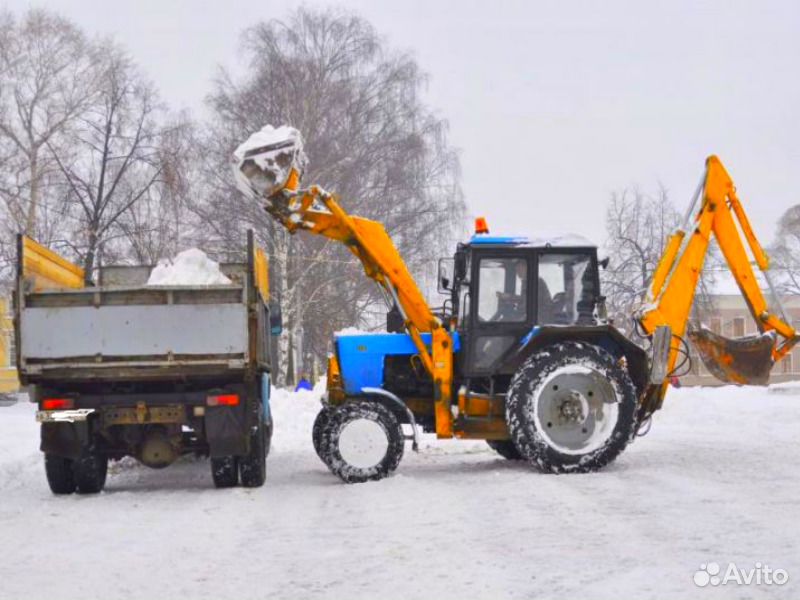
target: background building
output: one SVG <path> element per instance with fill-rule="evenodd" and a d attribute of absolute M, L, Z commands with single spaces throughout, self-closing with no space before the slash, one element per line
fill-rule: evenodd
<path fill-rule="evenodd" d="M 0 298 L 0 393 L 16 392 L 19 388 L 19 383 L 15 366 L 15 341 L 13 327 L 13 318 L 10 309 L 11 304 L 7 298 Z"/>

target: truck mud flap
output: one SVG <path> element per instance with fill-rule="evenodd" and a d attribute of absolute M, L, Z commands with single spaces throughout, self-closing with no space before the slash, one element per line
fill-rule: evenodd
<path fill-rule="evenodd" d="M 209 447 L 209 455 L 214 458 L 233 455 L 245 455 L 248 450 L 248 443 L 247 426 L 244 411 L 229 407 L 210 407 L 206 411 L 205 420 L 206 435 Z"/>
<path fill-rule="evenodd" d="M 45 453 L 68 458 L 76 458 L 81 455 L 82 448 L 89 444 L 88 422 L 65 422 L 63 423 L 43 423 L 41 427 L 41 439 L 40 450 Z"/>

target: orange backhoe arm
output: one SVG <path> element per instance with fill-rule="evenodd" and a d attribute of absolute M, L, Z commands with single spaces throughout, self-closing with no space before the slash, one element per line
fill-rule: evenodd
<path fill-rule="evenodd" d="M 671 236 L 653 277 L 644 307 L 636 315 L 646 333 L 652 335 L 659 326 L 669 326 L 673 335 L 666 370 L 667 375 L 673 372 L 682 344 L 681 339 L 685 334 L 696 289 L 706 256 L 711 235 L 715 236 L 725 259 L 745 299 L 761 333 L 774 332 L 770 365 L 786 355 L 798 341 L 795 330 L 787 323 L 785 316 L 771 312 L 756 279 L 748 254 L 737 226 L 737 222 L 756 263 L 772 288 L 768 272 L 769 259 L 754 234 L 737 194 L 733 182 L 717 156 L 710 156 L 706 162 L 706 172 L 686 215 L 685 224 Z M 734 359 L 723 350 L 719 351 L 717 359 L 723 362 L 731 381 L 738 383 L 749 383 L 743 374 L 739 379 L 732 365 Z M 693 231 L 688 231 L 693 223 Z"/>

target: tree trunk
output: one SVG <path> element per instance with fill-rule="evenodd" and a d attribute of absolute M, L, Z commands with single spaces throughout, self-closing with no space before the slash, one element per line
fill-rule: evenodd
<path fill-rule="evenodd" d="M 39 200 L 40 188 L 38 164 L 38 155 L 36 151 L 31 154 L 30 163 L 30 196 L 26 218 L 25 233 L 28 237 L 35 237 L 35 233 Z"/>
<path fill-rule="evenodd" d="M 88 238 L 88 248 L 84 260 L 84 283 L 89 286 L 92 282 L 92 277 L 97 249 L 98 238 L 97 234 L 94 230 L 90 230 Z"/>

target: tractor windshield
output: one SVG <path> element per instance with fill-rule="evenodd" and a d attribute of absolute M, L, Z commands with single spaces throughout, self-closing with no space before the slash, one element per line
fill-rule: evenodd
<path fill-rule="evenodd" d="M 597 293 L 591 255 L 585 254 L 548 254 L 540 255 L 539 262 L 537 300 L 537 324 L 564 324 L 569 325 L 581 322 L 591 322 Z"/>

